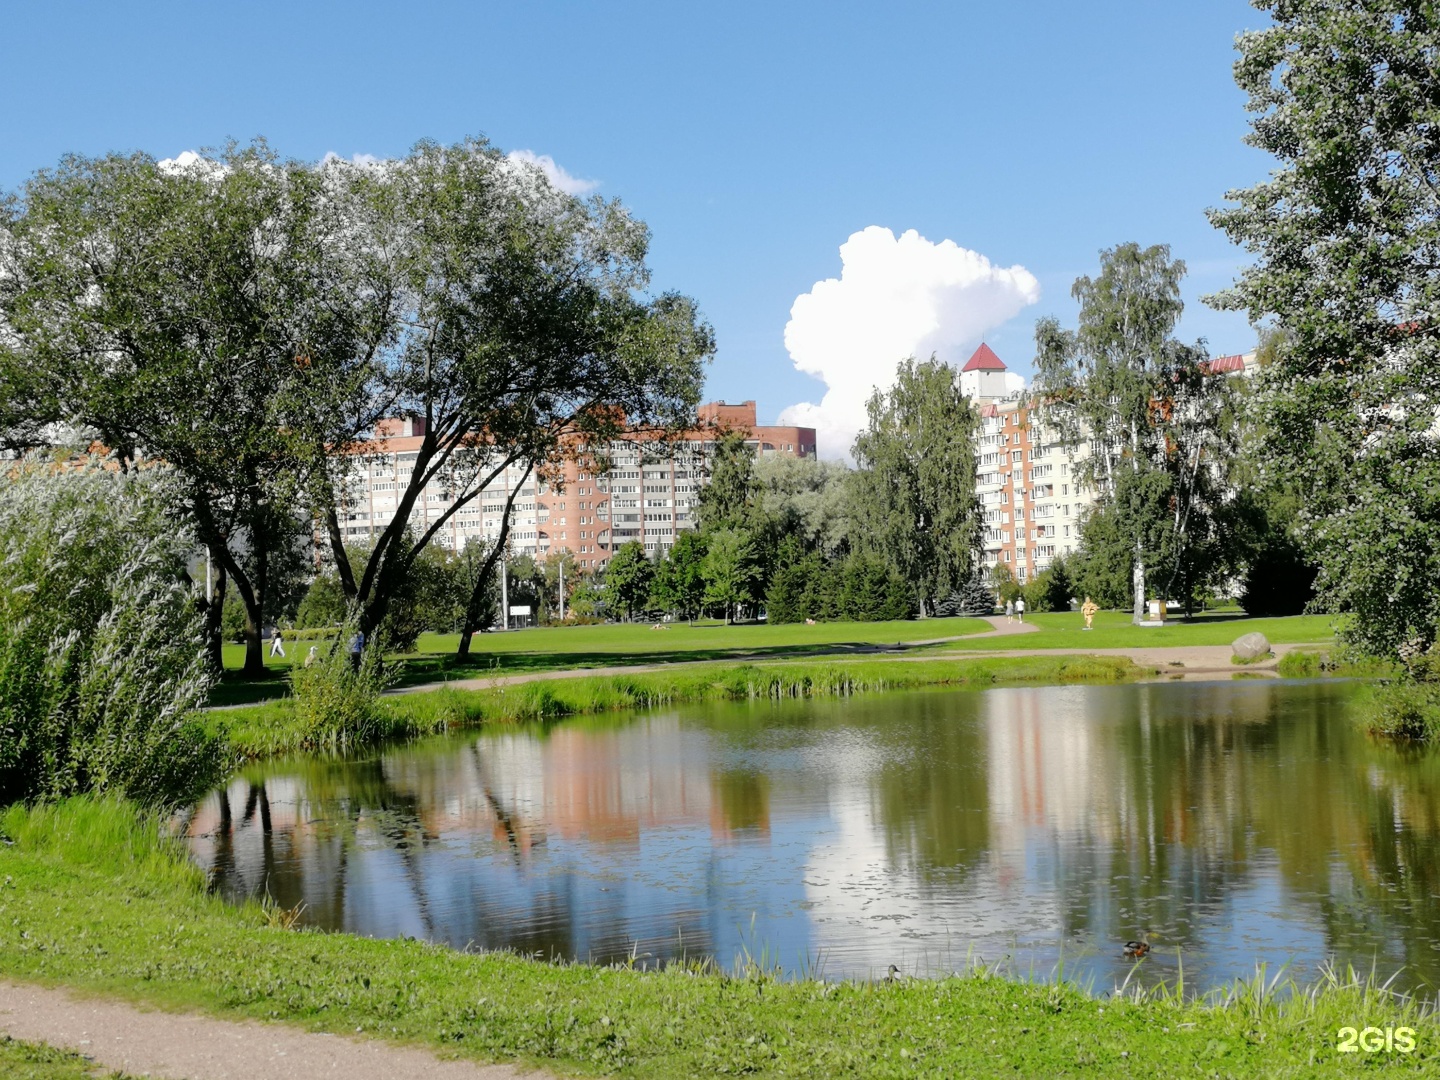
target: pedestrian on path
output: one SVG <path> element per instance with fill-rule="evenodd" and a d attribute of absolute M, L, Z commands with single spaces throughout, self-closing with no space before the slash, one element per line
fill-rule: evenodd
<path fill-rule="evenodd" d="M 1015 604 L 1013 600 L 1007 600 L 1005 607 L 1007 622 L 1011 622 L 1014 620 L 1015 608 Z"/>
<path fill-rule="evenodd" d="M 1021 598 L 1016 600 L 1016 612 L 1018 620 L 1023 625 L 1023 617 L 1025 609 L 1025 604 L 1023 598 Z"/>
<path fill-rule="evenodd" d="M 283 645 L 283 636 L 282 631 L 278 626 L 273 630 L 270 652 L 270 658 L 280 657 L 285 658 L 286 654 Z"/>
<path fill-rule="evenodd" d="M 356 671 L 360 669 L 365 637 L 362 631 L 357 630 L 355 634 L 350 640 L 349 649 L 352 670 Z"/>

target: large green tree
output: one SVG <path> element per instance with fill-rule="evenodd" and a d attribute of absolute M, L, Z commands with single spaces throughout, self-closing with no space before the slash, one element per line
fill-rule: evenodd
<path fill-rule="evenodd" d="M 636 540 L 620 545 L 604 568 L 604 597 L 611 610 L 633 619 L 636 613 L 643 610 L 649 600 L 655 573 L 654 564 L 647 558 L 642 544 Z"/>
<path fill-rule="evenodd" d="M 1259 0 L 1272 25 L 1240 36 L 1235 74 L 1253 117 L 1247 142 L 1276 158 L 1269 180 L 1228 194 L 1231 205 L 1211 212 L 1211 221 L 1254 255 L 1254 262 L 1218 302 L 1275 324 L 1284 339 L 1261 377 L 1271 454 L 1301 488 L 1301 538 L 1321 567 L 1317 585 L 1323 604 L 1355 615 L 1343 632 L 1351 642 L 1376 655 L 1398 656 L 1402 647 L 1425 647 L 1435 641 L 1440 614 L 1440 212 L 1440 12 L 1433 4 L 1391 0 Z"/>
<path fill-rule="evenodd" d="M 1103 542 L 1109 565 L 1128 564 L 1135 620 L 1144 619 L 1148 587 L 1189 601 L 1224 564 L 1217 557 L 1224 528 L 1224 469 L 1234 450 L 1236 431 L 1228 377 L 1210 371 L 1203 343 L 1183 344 L 1172 335 L 1184 307 L 1179 290 L 1186 268 L 1164 244 L 1145 248 L 1128 242 L 1102 252 L 1100 274 L 1078 278 L 1071 292 L 1080 306 L 1078 328 L 1066 331 L 1053 317 L 1040 320 L 1036 328 L 1036 413 L 1080 459 L 1076 472 L 1098 497 L 1082 533 L 1090 547 L 1085 560 L 1094 560 Z"/>
<path fill-rule="evenodd" d="M 343 243 L 336 201 L 320 173 L 278 159 L 262 142 L 248 147 L 231 146 L 214 157 L 162 163 L 144 155 L 65 158 L 56 169 L 38 172 L 0 206 L 0 389 L 16 388 L 43 415 L 90 431 L 128 462 L 163 459 L 183 478 L 182 509 L 246 609 L 246 671 L 264 670 L 259 635 L 269 604 L 275 556 L 288 557 L 307 526 L 298 509 L 306 477 L 299 465 L 314 417 L 329 415 L 351 389 L 350 370 L 374 351 L 384 333 L 385 298 L 356 284 Z M 210 640 L 218 656 L 219 603 L 211 605 Z"/>
<path fill-rule="evenodd" d="M 713 339 L 690 299 L 674 294 L 646 297 L 648 230 L 616 201 L 580 200 L 553 187 L 539 170 L 511 161 L 481 139 L 448 146 L 423 143 L 404 159 L 376 169 L 331 162 L 324 171 L 338 174 L 331 186 L 347 191 L 363 265 L 389 299 L 384 349 L 349 414 L 345 442 L 365 444 L 381 416 L 406 414 L 423 422 L 415 460 L 398 484 L 395 511 L 379 529 L 376 543 L 364 565 L 351 565 L 341 535 L 349 474 L 357 459 L 331 456 L 322 440 L 329 423 L 312 424 L 315 457 L 331 467 L 312 491 L 346 595 L 359 607 L 362 630 L 378 625 L 420 551 L 512 463 L 540 465 L 638 429 L 666 434 L 690 426 Z M 451 495 L 439 509 L 421 498 L 436 483 Z M 407 526 L 418 517 L 413 541 L 406 538 Z"/>
<path fill-rule="evenodd" d="M 977 560 L 983 524 L 975 488 L 976 469 L 975 440 L 979 422 L 977 411 L 961 391 L 954 370 L 933 357 L 926 361 L 906 360 L 899 365 L 896 384 L 889 392 L 875 391 L 867 404 L 868 424 L 855 441 L 853 453 L 859 467 L 853 478 L 851 516 L 855 545 L 884 559 L 912 587 L 921 616 L 929 614 L 934 602 L 949 596 L 969 579 Z"/>
<path fill-rule="evenodd" d="M 708 535 L 706 551 L 701 564 L 701 572 L 705 583 L 704 602 L 723 607 L 728 622 L 732 622 L 739 607 L 754 600 L 760 572 L 755 546 L 748 533 L 740 529 L 727 528 Z"/>
<path fill-rule="evenodd" d="M 657 566 L 652 588 L 652 599 L 655 604 L 680 618 L 693 620 L 700 612 L 704 601 L 705 585 L 702 568 L 707 545 L 705 536 L 692 530 L 683 530 Z"/>

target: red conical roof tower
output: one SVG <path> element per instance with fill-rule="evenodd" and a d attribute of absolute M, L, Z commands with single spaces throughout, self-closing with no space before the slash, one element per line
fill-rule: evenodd
<path fill-rule="evenodd" d="M 987 344 L 982 343 L 963 367 L 961 371 L 1007 371 L 1006 366 Z"/>

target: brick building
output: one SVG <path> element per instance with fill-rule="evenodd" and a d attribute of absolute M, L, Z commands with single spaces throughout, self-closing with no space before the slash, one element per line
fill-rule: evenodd
<path fill-rule="evenodd" d="M 602 566 L 616 546 L 638 540 L 651 555 L 670 548 L 679 532 L 692 527 L 700 490 L 709 480 L 709 461 L 716 439 L 727 430 L 743 431 L 757 455 L 780 453 L 814 457 L 817 437 L 813 428 L 758 426 L 755 401 L 737 403 L 711 402 L 699 408 L 696 428 L 658 454 L 652 444 L 619 440 L 605 448 L 610 468 L 598 473 L 582 459 L 565 462 L 560 468 L 563 484 L 543 482 L 521 465 L 507 468 L 476 498 L 450 519 L 436 536 L 438 543 L 459 550 L 471 539 L 493 540 L 499 534 L 507 498 L 516 490 L 508 542 L 512 553 L 542 557 L 553 551 L 570 550 L 582 568 Z M 376 430 L 376 441 L 356 452 L 343 527 L 348 542 L 365 543 L 392 519 L 423 439 L 423 420 L 385 420 Z M 463 491 L 450 490 L 439 477 L 431 481 L 410 514 L 413 527 L 421 531 L 440 518 Z"/>

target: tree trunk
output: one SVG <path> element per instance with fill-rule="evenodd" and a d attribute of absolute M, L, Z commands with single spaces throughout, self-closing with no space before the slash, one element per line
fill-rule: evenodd
<path fill-rule="evenodd" d="M 1145 603 L 1146 598 L 1145 571 L 1143 563 L 1143 557 L 1139 543 L 1137 540 L 1133 571 L 1134 605 L 1133 621 L 1138 624 L 1146 618 Z"/>
<path fill-rule="evenodd" d="M 223 674 L 223 611 L 227 580 L 225 567 L 221 564 L 214 567 L 216 577 L 211 590 L 211 596 L 205 607 L 205 648 L 208 661 L 213 671 L 217 676 Z M 220 561 L 212 558 L 212 565 Z"/>

